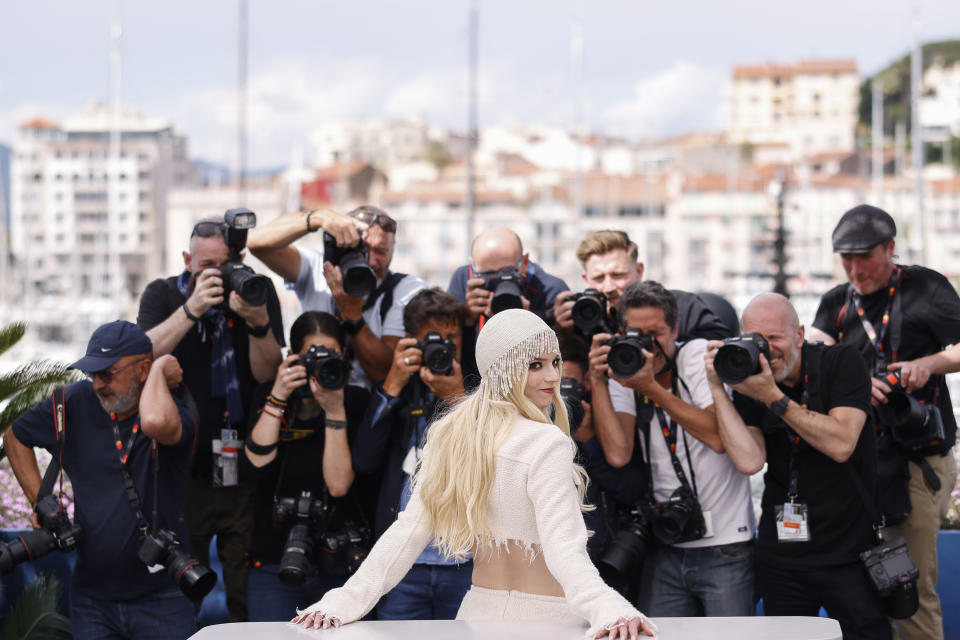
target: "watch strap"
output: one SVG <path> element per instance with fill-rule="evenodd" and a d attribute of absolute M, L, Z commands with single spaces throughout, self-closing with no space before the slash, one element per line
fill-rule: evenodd
<path fill-rule="evenodd" d="M 784 415 L 787 409 L 790 400 L 785 393 L 780 399 L 774 402 L 769 405 L 769 410 L 775 415 L 779 417 Z"/>
<path fill-rule="evenodd" d="M 355 321 L 351 321 L 345 320 L 341 323 L 344 330 L 348 335 L 354 335 L 360 331 L 366 324 L 365 319 L 361 316 L 359 320 Z"/>
<path fill-rule="evenodd" d="M 270 327 L 269 323 L 261 326 L 255 326 L 247 325 L 247 330 L 248 334 L 256 338 L 261 338 L 267 335 L 269 331 Z"/>

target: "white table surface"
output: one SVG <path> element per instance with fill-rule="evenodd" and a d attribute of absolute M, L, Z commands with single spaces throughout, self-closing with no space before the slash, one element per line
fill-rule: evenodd
<path fill-rule="evenodd" d="M 546 622 L 522 621 L 374 621 L 354 623 L 326 631 L 307 630 L 287 623 L 234 623 L 204 627 L 191 640 L 302 640 L 328 637 L 337 640 L 505 640 L 581 640 L 585 637 L 586 625 L 580 628 Z M 843 640 L 839 623 L 833 619 L 808 617 L 731 617 L 727 618 L 654 618 L 659 628 L 658 638 L 668 640 Z"/>

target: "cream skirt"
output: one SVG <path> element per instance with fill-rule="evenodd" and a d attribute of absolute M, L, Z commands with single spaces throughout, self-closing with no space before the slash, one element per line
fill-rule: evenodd
<path fill-rule="evenodd" d="M 512 590 L 494 590 L 473 585 L 465 595 L 455 619 L 462 620 L 548 620 L 586 626 L 586 621 L 572 612 L 565 599 L 561 597 L 533 594 Z"/>

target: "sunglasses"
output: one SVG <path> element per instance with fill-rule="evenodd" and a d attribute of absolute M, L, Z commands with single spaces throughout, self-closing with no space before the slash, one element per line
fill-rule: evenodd
<path fill-rule="evenodd" d="M 385 231 L 389 233 L 396 233 L 397 229 L 397 221 L 385 213 L 362 208 L 349 213 L 350 216 L 367 224 L 375 224 L 379 226 Z"/>
<path fill-rule="evenodd" d="M 105 384 L 109 384 L 113 381 L 114 377 L 122 371 L 131 367 L 143 361 L 145 359 L 138 359 L 122 367 L 115 369 L 110 369 L 97 372 L 85 372 L 85 374 L 90 380 L 94 380 L 96 378 L 100 378 Z"/>
<path fill-rule="evenodd" d="M 224 223 L 208 221 L 201 221 L 194 226 L 190 237 L 200 237 L 204 238 L 224 235 L 223 234 L 222 225 Z"/>

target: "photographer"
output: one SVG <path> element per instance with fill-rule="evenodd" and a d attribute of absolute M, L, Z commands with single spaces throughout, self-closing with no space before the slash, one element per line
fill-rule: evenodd
<path fill-rule="evenodd" d="M 240 261 L 248 227 L 256 222 L 251 211 L 233 209 L 222 218 L 208 218 L 196 223 L 190 235 L 189 252 L 183 252 L 185 270 L 178 276 L 155 280 L 149 284 L 141 296 L 138 323 L 153 341 L 155 357 L 172 352 L 184 369 L 184 384 L 197 402 L 199 422 L 185 515 L 193 554 L 207 564 L 211 538 L 216 534 L 231 621 L 245 620 L 246 569 L 243 561 L 252 528 L 252 485 L 239 482 L 236 449 L 246 423 L 245 411 L 250 395 L 259 383 L 271 379 L 282 358 L 283 329 L 279 302 L 271 281 L 264 276 L 253 275 Z M 251 291 L 239 290 L 233 272 L 242 272 L 245 285 L 254 285 Z"/>
<path fill-rule="evenodd" d="M 375 529 L 377 538 L 392 524 L 410 499 L 410 477 L 420 458 L 430 423 L 464 393 L 459 354 L 462 324 L 466 313 L 464 305 L 438 288 L 420 290 L 404 308 L 404 324 L 407 336 L 399 341 L 389 373 L 383 383 L 376 388 L 352 448 L 355 471 L 362 474 L 384 469 L 377 505 Z M 378 603 L 377 614 L 379 620 L 418 619 L 454 619 L 463 597 L 471 585 L 472 561 L 457 564 L 453 559 L 445 559 L 432 544 L 423 551 L 405 577 Z"/>
<path fill-rule="evenodd" d="M 917 265 L 899 265 L 894 262 L 896 225 L 886 211 L 863 204 L 843 214 L 832 235 L 833 245 L 850 282 L 833 288 L 822 297 L 810 336 L 828 344 L 841 343 L 855 347 L 866 360 L 872 386 L 872 403 L 875 409 L 880 464 L 878 468 L 882 508 L 892 535 L 904 537 L 920 570 L 919 589 L 920 609 L 912 618 L 898 621 L 900 637 L 910 640 L 943 638 L 941 605 L 937 593 L 937 534 L 958 475 L 951 451 L 956 439 L 956 422 L 944 374 L 960 368 L 940 351 L 960 341 L 960 297 L 946 278 L 934 271 Z M 905 424 L 898 428 L 889 403 L 905 389 L 911 399 L 930 404 L 927 425 Z M 890 371 L 900 375 L 901 384 L 893 386 L 888 378 Z"/>
<path fill-rule="evenodd" d="M 582 278 L 585 286 L 601 294 L 596 297 L 606 305 L 609 318 L 614 316 L 621 296 L 630 285 L 642 280 L 645 265 L 638 260 L 638 247 L 625 232 L 617 230 L 601 230 L 590 234 L 579 244 L 576 255 L 583 268 Z M 684 342 L 693 338 L 722 339 L 730 335 L 730 330 L 716 313 L 696 294 L 678 290 L 672 290 L 677 304 L 678 340 Z M 558 327 L 569 328 L 574 326 L 573 310 L 575 298 L 573 292 L 563 292 L 556 296 L 553 306 L 553 313 Z"/>
<path fill-rule="evenodd" d="M 419 277 L 389 271 L 396 239 L 397 222 L 378 207 L 361 206 L 344 215 L 326 209 L 286 214 L 270 222 L 252 236 L 249 245 L 251 252 L 285 280 L 296 293 L 303 311 L 316 310 L 334 314 L 341 320 L 353 354 L 353 384 L 370 388 L 386 376 L 397 341 L 403 336 L 402 313 L 408 299 L 425 285 Z M 325 232 L 324 251 L 292 246 L 294 242 L 308 234 L 318 231 Z M 359 275 L 347 278 L 345 263 L 352 265 Z M 359 289 L 349 286 L 355 281 Z"/>
<path fill-rule="evenodd" d="M 753 614 L 753 533 L 755 526 L 748 480 L 723 452 L 703 362 L 706 340 L 698 339 L 678 344 L 677 309 L 675 297 L 655 281 L 630 284 L 619 299 L 619 310 L 627 336 L 610 341 L 608 333 L 595 336 L 590 354 L 594 422 L 607 459 L 614 467 L 628 464 L 639 436 L 652 493 L 646 497 L 646 518 L 652 534 L 641 580 L 639 607 L 660 616 L 745 616 Z"/>
<path fill-rule="evenodd" d="M 479 378 L 475 356 L 475 342 L 483 323 L 495 313 L 506 308 L 524 308 L 542 317 L 551 325 L 554 302 L 558 294 L 569 289 L 562 280 L 545 272 L 540 266 L 530 260 L 529 253 L 524 253 L 520 237 L 507 227 L 492 227 L 478 234 L 471 243 L 470 264 L 459 267 L 452 276 L 447 290 L 450 295 L 466 304 L 468 311 L 463 330 L 463 372 L 469 389 Z"/>
<path fill-rule="evenodd" d="M 342 585 L 354 566 L 346 551 L 335 553 L 342 541 L 336 537 L 353 530 L 360 534 L 362 544 L 371 545 L 370 531 L 355 490 L 350 445 L 370 397 L 362 387 L 347 385 L 349 366 L 341 357 L 346 337 L 334 315 L 316 311 L 303 313 L 291 326 L 290 339 L 292 354 L 282 362 L 273 381 L 261 385 L 254 394 L 251 406 L 250 431 L 245 443 L 241 472 L 255 481 L 254 520 L 248 584 L 248 614 L 251 621 L 288 621 L 296 608 L 303 607 L 321 597 L 328 589 Z M 298 514 L 296 501 L 307 491 L 312 502 Z M 287 512 L 279 513 L 276 507 L 289 498 Z M 311 549 L 312 553 L 297 553 L 297 547 Z"/>
<path fill-rule="evenodd" d="M 756 356 L 760 371 L 733 385 L 734 395 L 732 402 L 717 371 L 717 350 L 725 344 L 715 340 L 708 345 L 705 362 L 723 446 L 738 469 L 745 474 L 755 474 L 767 463 L 756 557 L 757 588 L 767 616 L 815 616 L 822 605 L 841 625 L 844 639 L 890 639 L 890 631 L 879 595 L 872 588 L 857 555 L 872 546 L 872 517 L 859 489 L 872 496 L 876 478 L 875 435 L 867 422 L 870 392 L 863 360 L 851 347 L 807 343 L 796 313 L 786 297 L 770 293 L 755 297 L 742 314 L 743 331 L 759 334 L 767 341 L 769 357 Z"/>
<path fill-rule="evenodd" d="M 36 505 L 41 482 L 33 447 L 46 448 L 69 476 L 74 489 L 76 524 L 79 528 L 76 563 L 70 590 L 70 626 L 75 638 L 186 639 L 196 631 L 194 606 L 171 575 L 169 562 L 165 571 L 150 570 L 137 554 L 146 539 L 125 490 L 125 477 L 131 478 L 150 532 L 157 528 L 171 529 L 184 536 L 181 515 L 194 437 L 195 417 L 181 400 L 171 395 L 170 389 L 179 385 L 183 373 L 175 357 L 168 355 L 153 360 L 151 341 L 140 328 L 120 320 L 98 327 L 89 340 L 86 356 L 70 366 L 85 372 L 92 379 L 71 384 L 63 390 L 62 435 L 58 439 L 53 406 L 60 403 L 57 392 L 20 417 L 4 435 L 4 448 L 27 499 Z M 68 522 L 53 533 L 59 544 Z M 35 558 L 43 551 L 33 548 L 26 555 Z M 56 498 L 48 495 L 43 501 L 52 500 L 56 514 Z M 155 469 L 151 451 L 156 450 Z"/>

